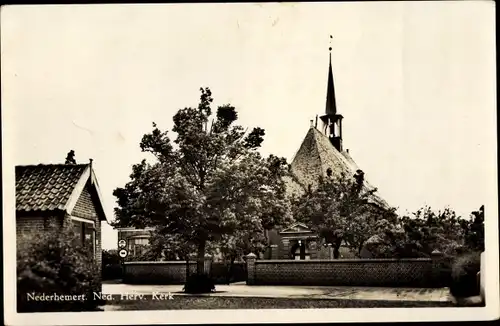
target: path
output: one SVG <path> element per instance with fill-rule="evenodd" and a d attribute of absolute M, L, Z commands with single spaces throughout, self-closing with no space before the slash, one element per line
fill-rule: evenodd
<path fill-rule="evenodd" d="M 216 293 L 205 294 L 212 296 L 245 297 L 280 298 L 335 299 L 378 300 L 424 301 L 431 302 L 449 302 L 451 299 L 447 288 L 394 288 L 372 287 L 326 286 L 274 286 L 256 285 L 250 286 L 242 282 L 227 285 L 222 284 L 216 285 Z M 104 283 L 103 288 L 103 294 L 128 294 L 135 293 L 139 294 L 166 293 L 170 293 L 174 295 L 189 295 L 182 292 L 183 285 L 137 285 L 116 283 L 114 284 Z"/>

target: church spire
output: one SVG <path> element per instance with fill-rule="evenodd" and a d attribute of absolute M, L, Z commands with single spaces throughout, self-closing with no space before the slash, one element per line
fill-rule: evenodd
<path fill-rule="evenodd" d="M 323 133 L 327 136 L 332 144 L 337 150 L 341 152 L 343 151 L 342 140 L 342 122 L 343 116 L 337 113 L 336 100 L 335 95 L 333 75 L 332 67 L 331 52 L 332 49 L 331 44 L 332 37 L 330 34 L 329 61 L 329 66 L 327 90 L 326 106 L 324 115 L 320 117 L 323 123 L 322 129 Z"/>
<path fill-rule="evenodd" d="M 325 113 L 328 114 L 334 115 L 337 113 L 336 106 L 335 92 L 334 85 L 332 66 L 331 53 L 332 48 L 330 45 L 329 50 L 329 59 L 328 78 L 327 89 L 326 108 Z M 331 34 L 330 36 L 330 40 L 332 38 Z"/>

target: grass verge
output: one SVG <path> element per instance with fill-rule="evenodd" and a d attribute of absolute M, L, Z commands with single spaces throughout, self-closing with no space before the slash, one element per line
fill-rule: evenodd
<path fill-rule="evenodd" d="M 116 300 L 110 300 L 106 303 L 109 310 L 167 310 L 190 309 L 287 309 L 328 308 L 385 308 L 389 307 L 393 308 L 426 307 L 453 307 L 454 303 L 448 302 L 404 301 L 399 301 L 357 300 L 329 299 L 264 298 L 248 297 L 197 296 L 174 296 L 170 299 L 160 300 L 154 299 L 150 294 L 139 299 L 131 300 L 122 300 L 117 297 Z"/>

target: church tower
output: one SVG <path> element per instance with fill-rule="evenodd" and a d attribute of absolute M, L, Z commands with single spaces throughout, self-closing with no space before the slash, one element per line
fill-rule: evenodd
<path fill-rule="evenodd" d="M 342 139 L 342 121 L 343 117 L 341 114 L 337 114 L 333 74 L 332 67 L 331 52 L 332 48 L 330 46 L 329 51 L 329 66 L 328 75 L 327 90 L 326 103 L 325 114 L 320 117 L 322 124 L 322 128 L 321 130 L 328 138 L 332 144 L 339 152 L 343 152 Z"/>

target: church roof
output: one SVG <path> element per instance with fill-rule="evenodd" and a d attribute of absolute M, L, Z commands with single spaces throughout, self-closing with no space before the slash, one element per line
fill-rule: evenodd
<path fill-rule="evenodd" d="M 350 155 L 345 151 L 340 152 L 335 148 L 327 137 L 314 127 L 311 127 L 305 137 L 291 164 L 291 171 L 292 176 L 286 179 L 288 195 L 294 195 L 299 194 L 309 187 L 309 185 L 313 186 L 317 185 L 319 177 L 327 177 L 328 169 L 331 169 L 332 176 L 339 176 L 342 174 L 353 177 L 359 168 Z M 390 207 L 387 203 L 375 193 L 370 200 L 381 207 Z M 365 180 L 365 186 L 366 190 L 371 190 L 375 188 Z"/>

